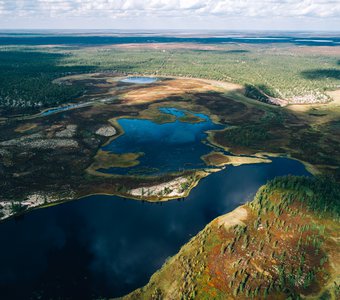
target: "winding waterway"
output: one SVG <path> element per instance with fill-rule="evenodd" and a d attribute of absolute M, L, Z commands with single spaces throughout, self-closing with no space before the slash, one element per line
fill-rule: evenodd
<path fill-rule="evenodd" d="M 2 299 L 89 299 L 101 297 L 118 297 L 146 284 L 153 273 L 162 266 L 167 257 L 174 255 L 186 242 L 214 218 L 230 211 L 241 204 L 251 199 L 258 188 L 268 180 L 276 176 L 289 174 L 308 175 L 303 165 L 297 161 L 283 158 L 273 158 L 273 162 L 269 164 L 245 165 L 237 167 L 231 166 L 224 170 L 213 174 L 202 180 L 199 184 L 184 201 L 172 201 L 160 204 L 154 204 L 108 196 L 94 196 L 48 208 L 36 210 L 17 219 L 8 220 L 0 225 L 1 246 L 0 251 L 0 289 Z"/>

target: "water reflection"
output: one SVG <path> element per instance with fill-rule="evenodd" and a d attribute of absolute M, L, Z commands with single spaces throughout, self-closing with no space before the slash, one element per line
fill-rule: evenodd
<path fill-rule="evenodd" d="M 211 175 L 205 179 L 196 187 L 185 201 L 176 201 L 160 204 L 153 204 L 107 196 L 95 196 L 49 208 L 33 211 L 20 220 L 9 220 L 0 225 L 1 246 L 0 251 L 0 290 L 3 299 L 55 298 L 62 299 L 88 299 L 101 296 L 117 297 L 127 293 L 147 283 L 150 277 L 164 262 L 166 258 L 175 254 L 180 247 L 214 218 L 233 209 L 253 196 L 258 187 L 274 176 L 289 174 L 304 175 L 308 174 L 303 165 L 296 161 L 282 158 L 274 158 L 272 164 L 264 164 L 229 167 L 225 170 Z"/>

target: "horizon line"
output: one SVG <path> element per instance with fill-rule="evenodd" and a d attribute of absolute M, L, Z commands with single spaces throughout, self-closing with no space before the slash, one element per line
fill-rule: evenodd
<path fill-rule="evenodd" d="M 142 29 L 116 28 L 1 28 L 0 26 L 0 31 L 4 30 L 13 31 L 56 31 L 54 30 L 63 31 L 72 31 L 70 30 L 79 31 L 133 31 L 137 32 L 142 31 L 152 31 L 156 32 L 163 31 L 184 31 L 207 32 L 216 31 L 227 32 L 298 32 L 302 33 L 307 32 L 336 32 L 340 33 L 340 29 L 318 29 L 320 30 L 312 29 L 299 30 L 287 29 L 201 29 L 179 28 L 155 29 L 146 28 Z"/>

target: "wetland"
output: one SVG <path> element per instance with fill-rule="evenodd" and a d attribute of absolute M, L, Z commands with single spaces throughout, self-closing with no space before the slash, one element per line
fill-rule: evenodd
<path fill-rule="evenodd" d="M 319 297 L 337 299 L 340 283 L 338 258 L 340 155 L 338 69 L 339 48 L 335 39 L 324 40 L 320 48 L 318 39 L 281 39 L 273 39 L 254 37 L 247 39 L 232 39 L 238 44 L 225 44 L 219 40 L 173 39 L 150 42 L 148 37 L 140 37 L 131 44 L 124 38 L 121 44 L 51 46 L 34 44 L 43 39 L 35 39 L 31 45 L 0 46 L 0 64 L 2 68 L 0 87 L 0 265 L 0 297 L 7 299 L 95 299 L 123 296 L 128 299 L 226 299 L 265 298 L 268 294 L 275 299 Z M 90 37 L 70 37 L 64 41 L 94 40 Z M 29 34 L 24 41 L 33 41 Z M 122 39 L 110 37 L 118 43 Z"/>

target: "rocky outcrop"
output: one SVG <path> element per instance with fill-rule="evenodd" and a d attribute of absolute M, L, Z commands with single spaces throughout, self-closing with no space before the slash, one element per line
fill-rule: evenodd
<path fill-rule="evenodd" d="M 116 130 L 113 126 L 102 126 L 104 127 L 100 127 L 96 132 L 96 134 L 101 136 L 110 137 L 116 135 L 117 131 Z"/>

